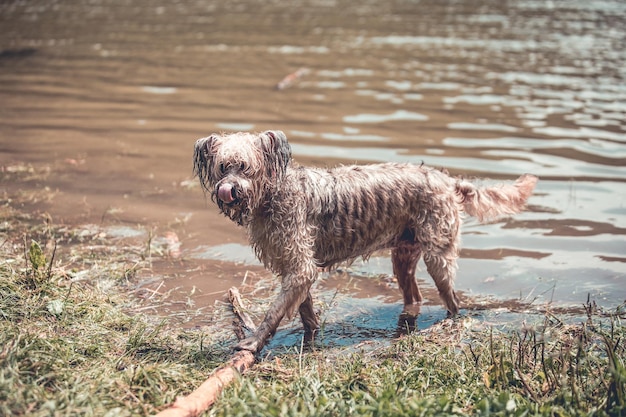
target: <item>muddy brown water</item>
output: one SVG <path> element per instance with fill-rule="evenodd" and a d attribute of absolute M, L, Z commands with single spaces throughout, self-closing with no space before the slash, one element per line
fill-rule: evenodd
<path fill-rule="evenodd" d="M 0 3 L 0 162 L 5 169 L 20 163 L 51 171 L 49 177 L 17 185 L 5 181 L 3 189 L 50 187 L 53 199 L 32 209 L 48 212 L 56 224 L 95 224 L 176 232 L 181 244 L 182 260 L 157 264 L 145 278 L 191 294 L 196 305 L 212 305 L 230 285 L 239 285 L 248 271 L 264 274 L 247 247 L 244 233 L 218 214 L 191 177 L 192 146 L 197 138 L 224 131 L 280 129 L 287 133 L 297 162 L 320 166 L 381 161 L 404 161 L 446 167 L 451 173 L 510 180 L 527 171 L 542 178 L 526 213 L 481 226 L 469 218 L 465 225 L 457 285 L 469 307 L 484 299 L 564 306 L 581 305 L 590 297 L 604 307 L 613 308 L 626 300 L 626 5 L 621 1 L 431 1 L 357 2 L 316 0 L 291 2 L 213 1 L 165 2 L 159 0 L 130 2 L 65 0 Z M 345 316 L 336 326 L 353 325 L 370 317 L 364 328 L 389 330 L 401 309 L 399 292 L 388 279 L 392 269 L 387 252 L 339 273 L 324 277 L 317 291 L 337 308 L 329 315 Z M 424 268 L 417 275 L 427 291 L 425 322 L 445 316 Z M 289 88 L 279 91 L 273 86 L 301 67 L 309 71 Z M 340 288 L 344 300 L 338 303 L 334 288 Z"/>

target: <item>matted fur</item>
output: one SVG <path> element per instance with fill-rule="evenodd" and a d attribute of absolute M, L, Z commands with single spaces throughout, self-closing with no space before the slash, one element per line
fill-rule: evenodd
<path fill-rule="evenodd" d="M 393 270 L 403 294 L 405 305 L 418 304 L 423 300 L 415 279 L 416 264 L 422 256 L 444 303 L 450 314 L 458 314 L 459 302 L 453 287 L 457 266 L 460 230 L 463 212 L 484 221 L 505 214 L 513 214 L 522 210 L 537 181 L 536 176 L 525 174 L 515 182 L 481 189 L 468 181 L 451 177 L 440 170 L 421 165 L 391 163 L 345 166 L 328 169 L 299 167 L 291 159 L 291 150 L 283 131 L 268 131 L 259 134 L 243 133 L 210 136 L 196 141 L 194 156 L 194 171 L 204 188 L 226 216 L 246 228 L 250 242 L 257 256 L 265 266 L 281 277 L 282 290 L 254 335 L 238 344 L 239 349 L 260 350 L 275 331 L 284 316 L 290 317 L 299 309 L 307 338 L 312 337 L 318 326 L 309 290 L 317 276 L 319 268 L 329 269 L 360 257 L 368 258 L 376 250 L 392 248 Z"/>

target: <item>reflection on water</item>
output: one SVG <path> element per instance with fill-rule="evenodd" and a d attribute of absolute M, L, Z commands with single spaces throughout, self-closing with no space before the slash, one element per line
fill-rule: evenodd
<path fill-rule="evenodd" d="M 187 253 L 187 257 L 194 259 L 205 259 L 218 261 L 223 260 L 230 262 L 252 266 L 257 266 L 261 265 L 254 254 L 253 250 L 247 245 L 243 245 L 235 243 L 227 243 L 214 246 L 206 246 L 202 245 L 195 248 Z"/>
<path fill-rule="evenodd" d="M 626 300 L 626 48 L 626 4 L 621 0 L 534 2 L 467 1 L 445 4 L 433 0 L 361 3 L 320 1 L 259 3 L 250 1 L 165 3 L 157 0 L 120 4 L 100 0 L 40 1 L 0 4 L 0 127 L 1 165 L 24 163 L 51 168 L 52 176 L 19 186 L 59 190 L 50 204 L 32 208 L 48 212 L 55 222 L 141 224 L 164 229 L 177 228 L 184 256 L 201 263 L 216 258 L 238 262 L 252 262 L 243 233 L 221 216 L 191 180 L 191 149 L 196 139 L 217 131 L 283 129 L 290 137 L 295 158 L 301 163 L 328 166 L 340 163 L 389 161 L 423 163 L 447 168 L 454 174 L 509 179 L 530 171 L 541 178 L 528 212 L 484 226 L 467 220 L 458 286 L 467 296 L 550 301 L 557 304 L 583 304 L 589 292 L 601 305 L 612 306 Z M 365 277 L 392 272 L 385 252 L 365 264 L 354 264 L 350 273 Z M 298 68 L 310 70 L 282 92 L 274 89 L 276 83 Z M 373 288 L 370 310 L 387 308 Z M 207 273 L 205 293 L 213 293 L 211 273 Z M 424 286 L 433 286 L 424 272 L 419 273 Z"/>
<path fill-rule="evenodd" d="M 620 164 L 622 159 L 626 158 L 626 147 L 619 143 L 606 140 L 594 139 L 585 140 L 573 139 L 544 140 L 520 137 L 506 137 L 489 139 L 461 138 L 448 137 L 443 140 L 444 144 L 451 147 L 464 148 L 503 149 L 520 149 L 528 151 L 543 149 L 551 149 L 556 151 L 565 149 L 577 151 L 582 154 L 581 158 L 585 157 L 589 158 L 591 155 L 604 157 L 609 159 L 605 163 L 617 165 Z"/>
<path fill-rule="evenodd" d="M 423 121 L 428 120 L 428 116 L 414 112 L 410 112 L 403 110 L 399 110 L 390 114 L 361 114 L 344 116 L 343 121 L 346 123 L 380 123 L 394 121 Z"/>
<path fill-rule="evenodd" d="M 388 343 L 399 335 L 418 330 L 422 330 L 445 318 L 447 313 L 442 307 L 430 306 L 422 308 L 417 316 L 403 314 L 403 309 L 401 305 L 388 303 L 375 296 L 370 298 L 352 299 L 348 298 L 335 301 L 321 317 L 321 330 L 315 342 L 327 346 L 352 346 L 358 343 L 371 343 L 376 340 L 378 345 Z M 300 325 L 294 324 L 283 327 L 270 342 L 268 348 L 300 347 L 302 342 L 302 330 Z M 334 295 L 329 292 L 323 292 L 318 295 L 323 303 L 333 299 Z"/>

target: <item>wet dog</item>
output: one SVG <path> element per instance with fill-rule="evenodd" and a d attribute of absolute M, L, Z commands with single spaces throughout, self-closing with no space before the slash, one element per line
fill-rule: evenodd
<path fill-rule="evenodd" d="M 394 272 L 407 307 L 422 302 L 422 297 L 415 278 L 416 265 L 422 256 L 449 314 L 454 315 L 459 312 L 459 302 L 453 287 L 457 266 L 460 229 L 464 212 L 482 221 L 522 211 L 538 179 L 527 173 L 512 183 L 481 189 L 469 181 L 451 177 L 443 171 L 421 165 L 390 163 L 355 166 L 342 166 L 330 169 L 299 167 L 292 161 L 290 145 L 281 131 L 268 131 L 259 134 L 243 133 L 215 135 L 200 139 L 195 143 L 194 170 L 204 190 L 209 192 L 223 214 L 247 229 L 249 240 L 257 256 L 263 264 L 281 278 L 282 289 L 253 335 L 241 341 L 236 348 L 258 352 L 275 332 L 284 316 L 291 317 L 298 311 L 302 320 L 306 339 L 312 339 L 319 325 L 309 290 L 320 268 L 330 269 L 341 263 L 349 263 L 359 257 L 367 258 L 377 250 L 390 249 Z"/>

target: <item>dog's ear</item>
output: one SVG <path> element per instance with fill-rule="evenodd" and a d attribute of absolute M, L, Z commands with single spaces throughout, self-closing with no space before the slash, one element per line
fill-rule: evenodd
<path fill-rule="evenodd" d="M 286 135 L 281 131 L 273 131 L 269 130 L 259 134 L 260 146 L 265 160 L 265 164 L 268 171 L 268 176 L 276 175 L 280 176 L 285 173 L 286 169 L 290 162 L 292 153 Z"/>
<path fill-rule="evenodd" d="M 212 151 L 213 144 L 217 137 L 216 135 L 210 135 L 209 137 L 201 138 L 197 140 L 194 147 L 193 174 L 198 177 L 204 190 L 208 190 L 211 174 L 213 170 L 214 158 Z"/>

